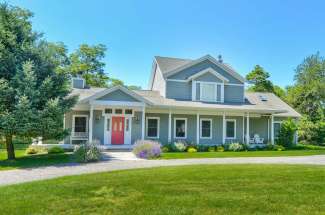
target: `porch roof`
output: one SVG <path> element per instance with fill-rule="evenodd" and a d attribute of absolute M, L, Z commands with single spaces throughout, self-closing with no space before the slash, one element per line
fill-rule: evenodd
<path fill-rule="evenodd" d="M 227 111 L 234 112 L 252 112 L 268 114 L 272 113 L 276 116 L 291 117 L 300 117 L 301 115 L 288 105 L 272 93 L 261 93 L 245 92 L 245 103 L 210 103 L 198 101 L 183 101 L 172 99 L 165 98 L 160 95 L 158 91 L 144 90 L 134 90 L 131 92 L 143 98 L 146 102 L 148 106 L 153 108 L 180 109 L 188 110 L 193 109 L 197 110 L 201 109 L 206 110 Z M 79 95 L 79 104 L 83 101 L 87 101 L 91 97 L 97 94 L 103 94 L 103 92 L 107 91 L 107 88 L 91 88 L 87 89 L 73 89 L 71 95 Z M 267 97 L 267 101 L 261 101 L 261 96 Z"/>

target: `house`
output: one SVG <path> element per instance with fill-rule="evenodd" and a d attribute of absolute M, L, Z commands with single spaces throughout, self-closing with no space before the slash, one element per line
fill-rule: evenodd
<path fill-rule="evenodd" d="M 298 120 L 301 115 L 272 93 L 259 93 L 245 92 L 245 79 L 230 66 L 223 62 L 221 58 L 217 59 L 207 55 L 195 60 L 164 57 L 154 57 L 148 90 L 130 90 L 121 86 L 109 88 L 89 88 L 83 79 L 74 78 L 72 81 L 73 87 L 72 95 L 79 95 L 78 102 L 69 113 L 65 114 L 64 127 L 71 129 L 71 135 L 64 140 L 66 144 L 77 144 L 83 141 L 99 140 L 100 144 L 107 148 L 131 148 L 135 141 L 141 139 L 150 139 L 165 143 L 172 142 L 180 140 L 198 144 L 224 144 L 234 142 L 244 142 L 248 144 L 258 144 L 273 143 L 279 131 L 281 121 L 290 117 Z"/>

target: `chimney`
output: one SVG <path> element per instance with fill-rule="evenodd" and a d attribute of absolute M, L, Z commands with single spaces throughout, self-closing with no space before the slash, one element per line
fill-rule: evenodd
<path fill-rule="evenodd" d="M 73 88 L 82 89 L 86 88 L 85 87 L 85 79 L 84 79 L 80 77 L 73 77 L 71 78 L 72 86 Z"/>
<path fill-rule="evenodd" d="M 223 63 L 222 55 L 218 55 L 218 61 L 219 63 Z"/>

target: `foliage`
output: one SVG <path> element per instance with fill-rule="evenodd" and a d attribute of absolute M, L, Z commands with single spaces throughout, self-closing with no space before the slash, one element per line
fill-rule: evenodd
<path fill-rule="evenodd" d="M 63 153 L 66 151 L 64 149 L 58 146 L 55 146 L 48 149 L 48 154 L 56 154 Z"/>
<path fill-rule="evenodd" d="M 162 146 L 161 150 L 163 150 L 161 151 L 165 153 L 170 151 L 170 147 L 166 146 Z"/>
<path fill-rule="evenodd" d="M 26 150 L 26 154 L 36 154 L 43 153 L 47 153 L 47 149 L 45 147 L 37 145 L 30 145 Z"/>
<path fill-rule="evenodd" d="M 299 139 L 309 143 L 315 144 L 319 144 L 320 145 L 325 143 L 325 122 L 323 121 L 319 121 L 313 122 L 310 120 L 305 116 L 304 116 L 299 120 L 298 127 L 298 131 Z"/>
<path fill-rule="evenodd" d="M 294 143 L 295 133 L 297 129 L 297 125 L 296 124 L 292 119 L 288 119 L 288 120 L 283 121 L 280 129 L 279 135 L 277 141 L 278 144 L 283 146 L 285 147 L 289 147 L 293 145 Z"/>
<path fill-rule="evenodd" d="M 89 162 L 98 161 L 100 160 L 102 156 L 101 151 L 99 147 L 99 141 L 97 140 L 93 140 L 95 141 L 89 142 L 88 141 L 84 144 L 75 146 L 74 155 L 77 162 Z"/>
<path fill-rule="evenodd" d="M 172 146 L 173 150 L 177 152 L 184 152 L 186 150 L 187 146 L 185 142 L 179 141 L 178 142 L 174 142 Z"/>
<path fill-rule="evenodd" d="M 239 143 L 233 143 L 229 144 L 229 150 L 232 151 L 242 151 L 243 149 L 243 145 Z"/>
<path fill-rule="evenodd" d="M 321 146 L 306 144 L 300 142 L 299 144 L 295 145 L 294 144 L 291 148 L 290 146 L 290 149 L 301 150 L 325 150 L 325 146 Z"/>
<path fill-rule="evenodd" d="M 250 89 L 251 91 L 258 92 L 273 92 L 273 85 L 271 81 L 267 79 L 270 77 L 269 73 L 264 70 L 261 66 L 257 65 L 256 65 L 252 71 L 248 74 L 247 73 L 246 79 L 250 82 L 254 84 Z"/>
<path fill-rule="evenodd" d="M 224 152 L 225 150 L 223 146 L 217 146 L 216 151 L 219 152 Z"/>
<path fill-rule="evenodd" d="M 215 148 L 216 150 L 215 146 L 209 146 L 208 148 L 208 152 L 215 152 Z"/>
<path fill-rule="evenodd" d="M 187 150 L 187 152 L 192 153 L 198 152 L 197 151 L 197 149 L 193 147 L 188 147 Z"/>
<path fill-rule="evenodd" d="M 198 145 L 197 146 L 197 151 L 200 152 L 207 152 L 209 147 L 208 145 L 200 144 Z"/>
<path fill-rule="evenodd" d="M 161 146 L 158 142 L 150 140 L 137 140 L 135 144 L 134 145 L 133 152 L 137 157 L 145 159 L 150 159 L 160 157 L 161 153 Z"/>
<path fill-rule="evenodd" d="M 68 132 L 63 129 L 63 114 L 69 110 L 74 104 L 77 99 L 74 97 L 68 97 L 70 90 L 70 85 L 68 81 L 68 74 L 63 71 L 68 62 L 64 45 L 59 43 L 50 43 L 43 39 L 41 34 L 36 33 L 32 29 L 32 24 L 30 20 L 32 16 L 31 12 L 20 8 L 11 6 L 5 3 L 0 3 L 0 70 L 0 135 L 5 136 L 6 140 L 7 150 L 9 159 L 15 159 L 14 146 L 12 142 L 13 136 L 32 137 L 42 136 L 45 138 L 61 138 Z"/>

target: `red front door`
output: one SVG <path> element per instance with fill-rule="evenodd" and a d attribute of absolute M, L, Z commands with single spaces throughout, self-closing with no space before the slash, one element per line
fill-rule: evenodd
<path fill-rule="evenodd" d="M 112 131 L 111 140 L 111 144 L 124 144 L 124 117 L 112 117 Z"/>

